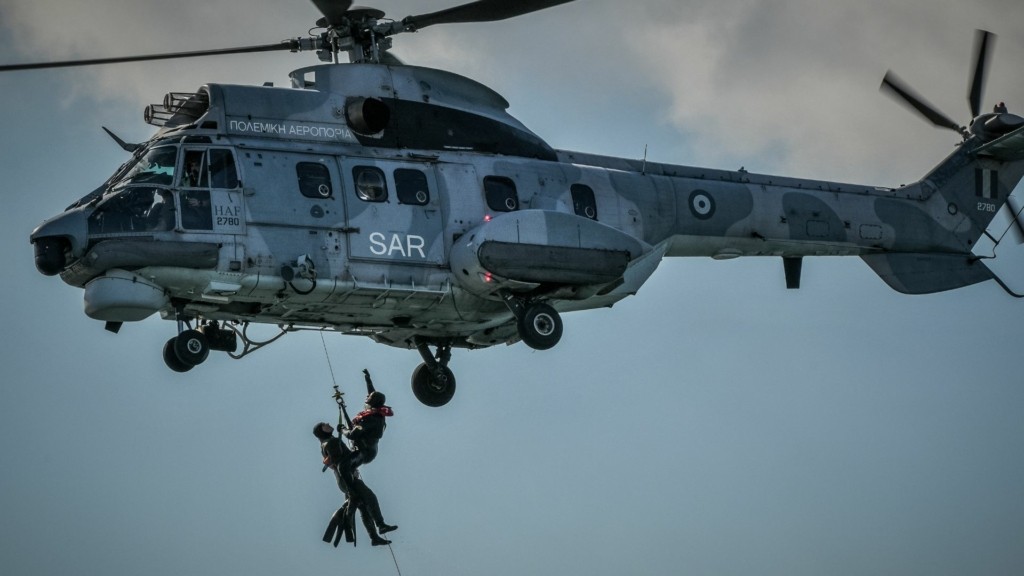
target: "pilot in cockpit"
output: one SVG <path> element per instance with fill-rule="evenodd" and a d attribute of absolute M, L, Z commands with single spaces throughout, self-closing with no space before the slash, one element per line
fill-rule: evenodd
<path fill-rule="evenodd" d="M 169 230 L 174 227 L 174 206 L 172 197 L 168 191 L 161 189 L 156 189 L 153 194 L 153 201 L 146 213 L 146 221 L 149 229 L 154 231 Z"/>

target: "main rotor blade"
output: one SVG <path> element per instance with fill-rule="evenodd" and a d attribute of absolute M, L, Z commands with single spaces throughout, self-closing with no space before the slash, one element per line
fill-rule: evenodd
<path fill-rule="evenodd" d="M 971 109 L 972 117 L 977 117 L 981 112 L 981 106 L 991 51 L 996 37 L 992 32 L 976 29 L 973 53 L 974 66 L 968 98 Z"/>
<path fill-rule="evenodd" d="M 325 17 L 329 26 L 336 26 L 342 24 L 346 18 L 346 13 L 352 5 L 353 0 L 311 0 Z"/>
<path fill-rule="evenodd" d="M 926 119 L 936 126 L 948 128 L 960 133 L 962 128 L 947 116 L 938 111 L 935 107 L 918 95 L 904 82 L 891 71 L 887 71 L 880 88 L 889 90 L 918 112 Z"/>
<path fill-rule="evenodd" d="M 70 67 L 133 62 L 195 57 L 217 55 L 263 52 L 282 50 L 289 50 L 294 51 L 298 49 L 298 42 L 294 40 L 287 40 L 280 43 L 245 47 L 172 53 L 93 59 L 8 65 L 0 65 L 0 72 L 23 70 Z"/>
<path fill-rule="evenodd" d="M 573 0 L 478 0 L 478 1 L 427 14 L 407 17 L 401 22 L 412 29 L 421 29 L 431 25 L 447 23 L 482 22 L 501 20 L 537 11 L 572 1 Z"/>

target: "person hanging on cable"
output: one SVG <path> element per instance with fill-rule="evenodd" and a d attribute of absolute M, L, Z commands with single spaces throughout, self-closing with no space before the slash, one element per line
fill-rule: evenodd
<path fill-rule="evenodd" d="M 385 415 L 392 415 L 393 411 L 384 404 L 384 395 L 374 390 L 368 370 L 363 370 L 367 386 L 367 409 L 360 413 L 354 421 L 349 419 L 342 392 L 336 384 L 334 398 L 339 408 L 338 438 L 333 435 L 334 427 L 327 423 L 321 422 L 314 427 L 314 434 L 320 441 L 325 471 L 329 466 L 334 471 L 339 487 L 346 496 L 346 503 L 335 513 L 324 536 L 325 541 L 330 542 L 333 536 L 335 547 L 344 530 L 347 541 L 354 542 L 353 526 L 355 509 L 359 510 L 373 546 L 390 543 L 379 536 L 398 528 L 385 522 L 375 493 L 363 482 L 357 469 L 361 464 L 371 461 L 376 455 L 377 444 L 383 432 Z M 354 436 L 352 450 L 342 441 L 341 436 Z"/>
<path fill-rule="evenodd" d="M 375 459 L 378 451 L 378 444 L 387 426 L 386 418 L 394 415 L 393 409 L 385 404 L 386 398 L 382 392 L 375 390 L 369 371 L 365 369 L 363 371 L 367 392 L 363 411 L 359 412 L 352 420 L 351 425 L 344 429 L 343 435 L 351 441 L 353 452 L 353 468 L 366 464 Z"/>
<path fill-rule="evenodd" d="M 332 542 L 337 546 L 343 533 L 348 542 L 355 543 L 354 524 L 354 511 L 359 510 L 364 526 L 371 539 L 372 546 L 391 544 L 379 535 L 398 528 L 384 522 L 378 501 L 374 493 L 362 480 L 357 470 L 351 466 L 353 454 L 340 438 L 333 435 L 335 427 L 328 423 L 320 422 L 313 429 L 314 436 L 321 442 L 321 453 L 323 457 L 324 469 L 330 468 L 334 472 L 339 489 L 347 496 L 344 505 L 335 512 L 330 521 L 323 538 L 325 542 Z"/>

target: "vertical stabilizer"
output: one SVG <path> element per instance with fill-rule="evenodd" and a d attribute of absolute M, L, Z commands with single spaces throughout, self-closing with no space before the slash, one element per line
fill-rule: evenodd
<path fill-rule="evenodd" d="M 1003 206 L 1024 175 L 1024 160 L 1011 157 L 997 157 L 982 153 L 968 141 L 917 185 L 932 191 L 922 202 L 930 221 L 906 222 L 909 211 L 893 206 L 886 220 L 899 230 L 905 230 L 909 239 L 889 252 L 862 256 L 866 263 L 892 288 L 903 293 L 918 294 L 938 292 L 966 286 L 994 278 L 993 274 L 972 252 L 978 240 Z"/>

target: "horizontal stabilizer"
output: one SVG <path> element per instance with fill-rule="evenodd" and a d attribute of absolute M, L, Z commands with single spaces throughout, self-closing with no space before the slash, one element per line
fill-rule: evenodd
<path fill-rule="evenodd" d="M 992 272 L 980 261 L 970 255 L 944 254 L 892 253 L 862 256 L 863 260 L 893 289 L 906 294 L 924 294 L 945 291 L 978 283 L 994 278 Z"/>
<path fill-rule="evenodd" d="M 974 154 L 988 156 L 1004 161 L 1024 159 L 1024 127 L 1023 127 L 984 144 L 973 151 Z"/>

